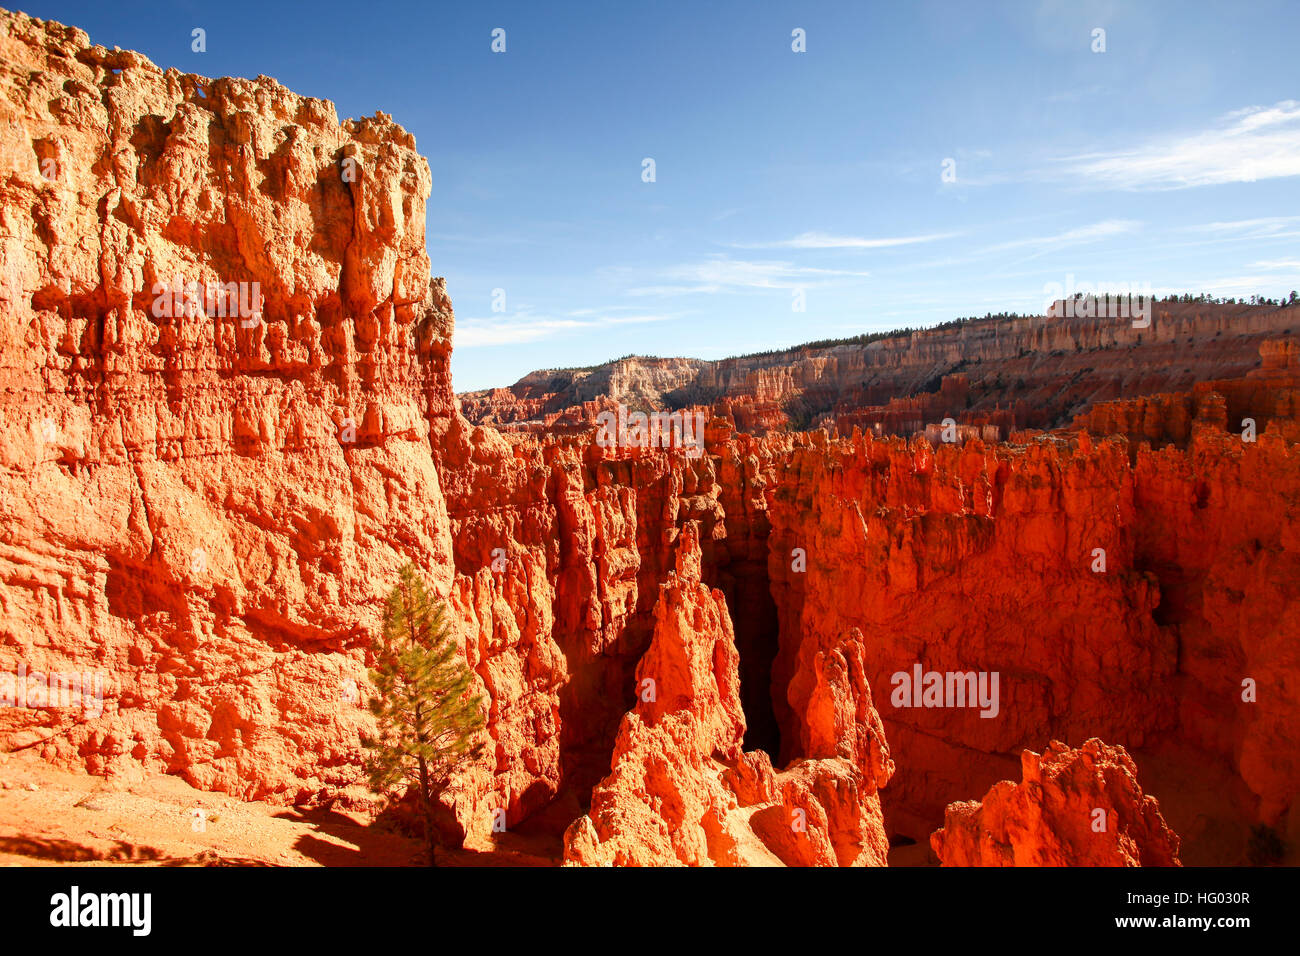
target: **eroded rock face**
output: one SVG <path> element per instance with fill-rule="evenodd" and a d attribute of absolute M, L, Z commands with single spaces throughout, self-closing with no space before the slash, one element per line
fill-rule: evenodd
<path fill-rule="evenodd" d="M 562 795 L 593 808 L 568 834 L 572 862 L 880 864 L 886 851 L 881 803 L 891 829 L 920 836 L 937 826 L 946 805 L 1007 777 L 1024 747 L 1100 736 L 1133 751 L 1169 739 L 1228 768 L 1246 792 L 1232 809 L 1236 823 L 1283 823 L 1300 784 L 1300 716 L 1295 703 L 1300 567 L 1300 397 L 1295 346 L 1271 333 L 1296 310 L 1182 310 L 1141 345 L 1157 363 L 1200 357 L 1172 379 L 1139 364 L 1101 384 L 1081 374 L 1052 412 L 1220 369 L 1252 375 L 1134 401 L 1097 404 L 1068 431 L 983 441 L 1023 423 L 1016 408 L 986 408 L 952 446 L 935 437 L 783 432 L 783 422 L 844 401 L 870 405 L 862 424 L 937 414 L 948 400 L 996 405 L 991 366 L 1025 373 L 1030 393 L 1100 349 L 1138 343 L 1102 326 L 1022 320 L 754 362 L 667 360 L 588 372 L 572 406 L 549 376 L 529 383 L 528 408 L 498 419 L 542 418 L 508 434 L 460 415 L 448 371 L 453 311 L 423 249 L 429 170 L 407 133 L 384 116 L 338 124 L 331 104 L 294 95 L 271 80 L 217 80 L 158 69 L 137 54 L 93 47 L 81 31 L 3 13 L 0 35 L 0 670 L 102 676 L 102 711 L 0 707 L 0 739 L 63 766 L 128 780 L 143 767 L 180 775 L 197 787 L 286 802 L 357 797 L 367 650 L 398 567 L 413 560 L 450 606 L 464 653 L 486 698 L 489 748 L 448 792 L 452 838 L 486 842 L 498 809 L 512 828 Z M 714 411 L 698 458 L 677 449 L 600 447 L 590 424 L 612 398 L 648 402 L 691 374 Z M 1000 674 L 998 712 L 894 705 L 894 676 L 923 670 Z M 236 284 L 231 308 L 190 307 L 176 280 Z M 990 364 L 895 403 L 890 389 L 917 390 L 966 354 Z M 639 678 L 661 681 L 657 700 L 641 701 Z M 1033 347 L 1062 351 L 1034 369 Z"/>
<path fill-rule="evenodd" d="M 1010 773 L 1013 755 L 1047 734 L 1074 743 L 1097 735 L 1136 751 L 1177 741 L 1230 768 L 1254 795 L 1237 799 L 1237 814 L 1271 825 L 1283 823 L 1299 778 L 1292 761 L 1270 741 L 1297 739 L 1300 717 L 1287 689 L 1296 669 L 1286 650 L 1297 636 L 1296 503 L 1300 494 L 1300 459 L 1296 456 L 1293 384 L 1271 375 L 1199 387 L 1195 395 L 1133 400 L 1134 407 L 1194 409 L 1185 425 L 1156 424 L 1150 431 L 1182 441 L 1157 448 L 1083 431 L 1019 436 L 1014 443 L 947 445 L 856 437 L 842 441 L 799 440 L 772 475 L 769 579 L 781 619 L 781 646 L 773 676 L 784 757 L 798 735 L 785 730 L 806 718 L 809 701 L 793 676 L 809 655 L 857 627 L 864 661 L 899 769 L 884 798 L 889 825 L 911 835 L 961 794 L 961 780 L 981 790 Z M 895 701 L 898 676 L 925 673 L 1000 676 L 998 709 Z M 1249 416 L 1259 427 L 1249 442 L 1232 426 Z M 1137 420 L 1117 410 L 1110 420 Z"/>
<path fill-rule="evenodd" d="M 812 722 L 831 736 L 810 743 L 816 758 L 796 761 L 782 773 L 775 773 L 765 751 L 742 751 L 745 720 L 739 699 L 738 656 L 724 596 L 700 583 L 701 557 L 696 524 L 688 523 L 680 534 L 675 571 L 659 591 L 654 637 L 637 667 L 638 701 L 624 718 L 615 745 L 611 773 L 593 790 L 591 812 L 577 821 L 566 832 L 565 861 L 577 865 L 884 865 L 888 848 L 876 790 L 887 783 L 894 767 L 859 666 L 851 673 L 842 654 L 821 662 L 813 680 L 819 688 L 824 718 Z"/>
<path fill-rule="evenodd" d="M 885 797 L 893 826 L 904 826 L 913 815 L 935 820 L 963 782 L 987 786 L 1006 774 L 1008 757 L 1044 734 L 1111 733 L 1134 745 L 1170 722 L 1169 680 L 1176 667 L 1176 643 L 1150 617 L 1160 595 L 1153 578 L 1134 568 L 1132 557 L 1134 510 L 1125 449 L 1117 443 L 1038 442 L 1021 448 L 972 442 L 933 449 L 924 439 L 879 441 L 859 435 L 853 440 L 800 447 L 790 455 L 772 506 L 769 571 L 783 621 L 774 685 L 787 688 L 778 708 L 783 748 L 793 747 L 804 731 L 785 733 L 785 727 L 803 727 L 817 711 L 814 688 L 797 675 L 812 673 L 812 661 L 845 637 L 857 651 L 896 754 L 909 753 Z M 986 705 L 972 698 L 923 701 L 910 687 L 918 669 L 925 675 L 972 674 L 985 683 Z M 1095 549 L 1105 551 L 1105 571 L 1093 571 Z"/>
<path fill-rule="evenodd" d="M 726 535 L 714 461 L 665 450 L 604 451 L 586 433 L 572 440 L 506 440 L 457 414 L 447 365 L 454 319 L 441 280 L 431 279 L 423 241 L 429 172 L 410 135 L 383 116 L 338 124 L 331 104 L 294 95 L 271 80 L 216 80 L 159 69 L 137 54 L 97 48 L 78 30 L 7 13 L 0 18 L 0 177 L 6 238 L 0 240 L 1 428 L 0 538 L 0 672 L 90 673 L 103 680 L 103 713 L 5 707 L 0 725 L 7 746 L 35 746 L 48 761 L 124 778 L 142 766 L 181 775 L 197 786 L 275 800 L 331 799 L 358 781 L 367 649 L 398 566 L 413 560 L 452 608 L 465 654 L 488 700 L 489 754 L 448 793 L 462 834 L 485 836 L 499 808 L 513 827 L 568 786 L 583 797 L 606 771 L 619 719 L 633 701 L 633 671 L 652 634 L 654 602 L 681 522 L 701 520 L 712 573 L 732 560 L 713 540 Z M 235 283 L 235 302 L 208 302 L 207 283 Z M 745 560 L 761 567 L 761 541 Z"/>
<path fill-rule="evenodd" d="M 1199 382 L 1240 377 L 1256 367 L 1262 341 L 1300 330 L 1300 308 L 1154 301 L 1149 326 L 1135 328 L 1130 319 L 1090 316 L 987 317 L 860 343 L 818 345 L 714 361 L 635 356 L 584 369 L 546 370 L 531 373 L 512 386 L 461 394 L 462 410 L 473 422 L 525 428 L 585 414 L 583 409 L 601 402 L 622 403 L 635 408 L 677 408 L 683 405 L 708 405 L 740 430 L 760 434 L 822 425 L 848 436 L 853 428 L 908 437 L 949 417 L 984 440 L 1005 440 L 1013 429 L 1060 427 L 1098 403 L 1191 388 Z"/>
<path fill-rule="evenodd" d="M 292 94 L 272 80 L 215 80 L 158 68 L 138 54 L 95 47 L 77 30 L 7 12 L 0 17 L 0 182 L 5 237 L 0 242 L 1 507 L 4 513 L 0 560 L 0 671 L 91 672 L 104 678 L 103 714 L 5 708 L 0 724 L 11 746 L 34 745 L 51 761 L 107 775 L 141 765 L 182 775 L 196 786 L 252 797 L 299 799 L 355 781 L 366 650 L 397 567 L 413 559 L 442 595 L 451 591 L 454 569 L 450 526 L 430 442 L 431 428 L 453 410 L 447 366 L 453 317 L 440 280 L 431 279 L 423 238 L 430 173 L 411 136 L 384 116 L 339 124 L 330 103 Z M 207 283 L 233 283 L 233 301 L 208 296 Z"/>
<path fill-rule="evenodd" d="M 1178 866 L 1179 837 L 1166 826 L 1155 797 L 1144 794 L 1137 781 L 1137 768 L 1125 749 L 1093 738 L 1076 750 L 1054 740 L 1042 755 L 1026 750 L 1022 755 L 1022 780 L 1018 784 L 1008 780 L 996 784 L 981 801 L 959 802 L 948 805 L 943 827 L 931 836 L 932 846 L 944 866 Z"/>

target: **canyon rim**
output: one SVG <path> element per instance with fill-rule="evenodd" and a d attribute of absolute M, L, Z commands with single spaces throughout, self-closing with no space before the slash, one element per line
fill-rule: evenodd
<path fill-rule="evenodd" d="M 1245 866 L 1296 863 L 1300 817 L 1300 304 L 1290 299 L 1154 295 L 1141 319 L 1086 306 L 1095 289 L 1033 315 L 996 314 L 716 359 L 632 355 L 591 366 L 530 371 L 511 386 L 453 391 L 454 296 L 427 247 L 439 191 L 412 134 L 386 113 L 340 121 L 334 103 L 294 93 L 272 78 L 210 78 L 97 44 L 77 27 L 3 11 L 0 47 L 0 853 L 9 862 L 419 863 L 412 801 L 371 794 L 361 771 L 376 637 L 399 569 L 411 562 L 447 609 L 453 638 L 482 702 L 482 754 L 460 766 L 437 797 L 442 863 L 592 866 Z M 333 825 L 358 847 L 350 856 L 327 838 Z"/>

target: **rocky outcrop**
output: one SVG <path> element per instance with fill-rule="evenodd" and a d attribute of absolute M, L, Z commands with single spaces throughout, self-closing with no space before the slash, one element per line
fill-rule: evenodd
<path fill-rule="evenodd" d="M 1027 750 L 1021 754 L 1022 778 L 1019 784 L 1006 780 L 995 785 L 980 802 L 959 802 L 948 805 L 943 827 L 931 836 L 932 847 L 944 866 L 1178 866 L 1179 837 L 1166 826 L 1155 797 L 1144 794 L 1137 781 L 1137 767 L 1123 747 L 1108 745 L 1095 737 L 1076 750 L 1054 740 L 1042 755 Z"/>
<path fill-rule="evenodd" d="M 686 397 L 674 394 L 686 382 L 690 381 L 706 363 L 686 358 L 629 357 L 594 367 L 535 371 L 521 379 L 513 387 L 463 393 L 459 398 L 464 415 L 473 423 L 503 425 L 517 422 L 540 421 L 586 403 L 596 402 L 621 403 L 637 408 L 662 408 L 669 394 L 679 399 L 674 407 L 679 407 Z"/>
<path fill-rule="evenodd" d="M 1285 827 L 1299 776 L 1278 741 L 1296 741 L 1300 717 L 1286 688 L 1296 673 L 1288 648 L 1296 641 L 1298 547 L 1292 531 L 1300 490 L 1290 384 L 1237 380 L 1166 399 L 1163 407 L 1207 410 L 1172 428 L 1186 437 L 1185 447 L 1072 434 L 1019 436 L 1020 444 L 910 445 L 858 435 L 843 441 L 798 441 L 772 476 L 769 578 L 780 618 L 780 649 L 772 675 L 784 756 L 808 705 L 793 677 L 808 654 L 856 627 L 861 633 L 863 659 L 899 767 L 884 800 L 890 830 L 913 834 L 961 794 L 960 780 L 982 789 L 1008 774 L 1012 756 L 1045 734 L 1071 742 L 1101 736 L 1136 752 L 1176 741 L 1215 765 L 1224 765 L 1250 792 L 1232 796 L 1235 819 Z M 942 698 L 926 703 L 910 689 L 919 674 L 999 679 L 997 709 Z M 1261 428 L 1253 441 L 1227 427 L 1224 409 L 1230 405 Z M 1224 810 L 1180 806 L 1185 825 L 1202 830 Z"/>
<path fill-rule="evenodd" d="M 1170 393 L 1099 403 L 1084 414 L 1077 416 L 1072 427 L 1101 435 L 1125 435 L 1134 447 L 1144 441 L 1157 448 L 1169 443 L 1185 448 L 1197 429 L 1210 434 L 1235 433 L 1249 441 L 1268 429 L 1292 442 L 1300 440 L 1300 433 L 1295 426 L 1300 417 L 1300 348 L 1291 339 L 1266 339 L 1260 343 L 1260 366 L 1241 379 L 1197 383 L 1190 392 Z"/>
<path fill-rule="evenodd" d="M 784 748 L 792 744 L 810 706 L 809 692 L 794 678 L 823 648 L 852 634 L 896 754 L 909 753 L 885 797 L 890 824 L 907 832 L 909 820 L 936 819 L 965 783 L 984 788 L 1005 774 L 1010 756 L 1040 736 L 1111 735 L 1136 745 L 1169 723 L 1169 680 L 1177 666 L 1175 641 L 1151 619 L 1161 596 L 1153 578 L 1133 566 L 1134 507 L 1125 451 L 1119 443 L 1039 441 L 1027 446 L 942 445 L 858 436 L 845 442 L 816 441 L 794 450 L 777 477 L 779 488 L 772 503 L 769 572 L 780 615 L 781 648 L 774 667 L 774 685 L 786 691 L 777 705 Z M 971 675 L 984 686 L 985 703 L 966 685 L 961 699 L 925 700 L 911 687 L 919 675 Z"/>
<path fill-rule="evenodd" d="M 294 95 L 270 79 L 220 80 L 160 69 L 138 54 L 95 46 L 78 30 L 6 12 L 0 20 L 0 197 L 5 222 L 0 247 L 0 463 L 0 605 L 0 672 L 92 673 L 104 680 L 103 712 L 5 708 L 0 727 L 9 745 L 38 748 L 51 761 L 109 775 L 141 765 L 181 775 L 196 786 L 252 797 L 301 799 L 353 782 L 368 643 L 394 575 L 405 559 L 415 560 L 441 593 L 449 592 L 454 572 L 449 525 L 429 440 L 431 423 L 452 410 L 447 368 L 453 319 L 441 280 L 431 279 L 423 240 L 430 173 L 411 136 L 385 116 L 339 123 L 329 102 Z"/>
<path fill-rule="evenodd" d="M 623 719 L 613 754 L 611 772 L 593 791 L 590 813 L 576 821 L 565 835 L 565 861 L 577 865 L 884 865 L 888 848 L 876 790 L 886 784 L 894 767 L 859 663 L 837 651 L 823 658 L 808 679 L 816 687 L 817 713 L 811 717 L 807 750 L 813 755 L 776 774 L 765 751 L 743 752 L 745 721 L 739 694 L 738 656 L 724 596 L 701 583 L 701 554 L 694 522 L 681 529 L 675 570 L 660 588 L 654 636 L 636 671 L 637 703 Z"/>
<path fill-rule="evenodd" d="M 467 421 L 450 389 L 451 305 L 423 250 L 429 172 L 410 135 L 385 116 L 339 123 L 329 102 L 296 96 L 270 79 L 218 80 L 158 68 L 137 54 L 93 46 L 81 31 L 6 13 L 0 19 L 0 632 L 0 673 L 102 677 L 96 707 L 0 707 L 0 740 L 61 765 L 128 782 L 144 768 L 176 774 L 199 788 L 282 802 L 357 800 L 368 649 L 398 567 L 412 560 L 447 604 L 485 705 L 489 747 L 446 794 L 449 836 L 484 846 L 500 809 L 511 828 L 554 806 L 592 807 L 567 841 L 574 862 L 881 864 L 885 830 L 919 837 L 935 828 L 947 804 L 993 785 L 1045 734 L 1076 743 L 1098 735 L 1138 754 L 1169 740 L 1232 775 L 1231 823 L 1284 826 L 1300 783 L 1296 681 L 1300 405 L 1286 308 L 1169 306 L 1144 338 L 1086 320 L 992 320 L 869 342 L 712 363 L 667 359 L 537 376 L 502 430 Z M 700 456 L 679 447 L 602 447 L 591 423 L 617 403 L 711 409 Z M 918 672 L 998 680 L 996 705 L 935 705 L 898 685 Z M 881 433 L 964 403 L 957 443 L 925 431 L 908 440 Z M 1069 431 L 1030 432 L 1037 396 L 1047 418 L 1092 407 Z M 865 429 L 788 431 L 832 413 L 862 413 Z M 1117 348 L 1143 361 L 1080 366 Z M 640 677 L 660 682 L 656 701 L 641 700 Z M 1251 374 L 1209 382 L 1208 371 Z"/>
<path fill-rule="evenodd" d="M 1187 390 L 1200 382 L 1241 377 L 1258 368 L 1260 344 L 1274 336 L 1300 332 L 1300 306 L 1260 306 L 1158 301 L 1147 328 L 1135 328 L 1130 319 L 1048 316 L 960 320 L 940 328 L 712 361 L 631 356 L 590 368 L 533 372 L 509 388 L 464 393 L 459 397 L 464 414 L 473 422 L 500 424 L 539 422 L 586 403 L 603 400 L 636 408 L 678 408 L 684 405 L 708 405 L 740 429 L 757 434 L 823 424 L 848 436 L 854 427 L 908 437 L 950 417 L 986 440 L 1005 440 L 1012 429 L 1062 427 L 1095 404 L 1163 392 Z"/>

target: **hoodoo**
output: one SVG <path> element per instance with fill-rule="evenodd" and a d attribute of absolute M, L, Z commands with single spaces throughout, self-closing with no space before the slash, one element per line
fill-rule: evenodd
<path fill-rule="evenodd" d="M 340 122 L 331 103 L 294 94 L 272 79 L 215 79 L 156 66 L 139 53 L 93 45 L 80 29 L 0 12 L 0 711 L 0 748 L 123 789 L 166 775 L 236 800 L 378 811 L 360 773 L 372 642 L 397 570 L 411 561 L 446 608 L 484 710 L 486 747 L 440 794 L 445 843 L 493 854 L 515 832 L 540 836 L 555 864 L 884 865 L 903 846 L 951 865 L 1243 863 L 1261 840 L 1280 858 L 1298 843 L 1300 593 L 1300 307 L 1153 301 L 1151 329 L 1097 316 L 998 317 L 717 361 L 633 357 L 586 369 L 532 373 L 511 388 L 454 395 L 449 366 L 455 324 L 448 292 L 425 251 L 431 173 L 411 134 L 385 114 Z M 21 665 L 24 674 L 79 675 L 95 706 L 36 707 L 6 694 Z M 667 442 L 629 433 L 632 419 L 667 425 Z"/>

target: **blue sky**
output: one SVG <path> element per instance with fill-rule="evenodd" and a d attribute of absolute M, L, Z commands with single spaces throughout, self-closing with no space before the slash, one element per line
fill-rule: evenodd
<path fill-rule="evenodd" d="M 333 100 L 341 117 L 387 112 L 413 133 L 433 172 L 427 243 L 435 274 L 444 275 L 458 318 L 452 373 L 457 391 L 509 384 L 531 369 L 592 364 L 629 353 L 712 358 L 995 311 L 1041 312 L 1050 285 L 1084 284 L 1279 297 L 1300 286 L 1300 2 L 1225 2 L 781 3 L 752 0 L 703 3 L 203 3 L 115 3 L 30 2 L 19 9 L 84 28 L 95 42 L 140 50 L 157 63 L 211 76 L 268 74 L 297 92 Z M 190 51 L 192 28 L 207 30 L 207 52 Z M 505 29 L 505 53 L 491 51 L 495 28 Z M 794 29 L 805 31 L 806 53 L 792 51 Z M 644 159 L 654 159 L 655 182 L 643 181 Z"/>

